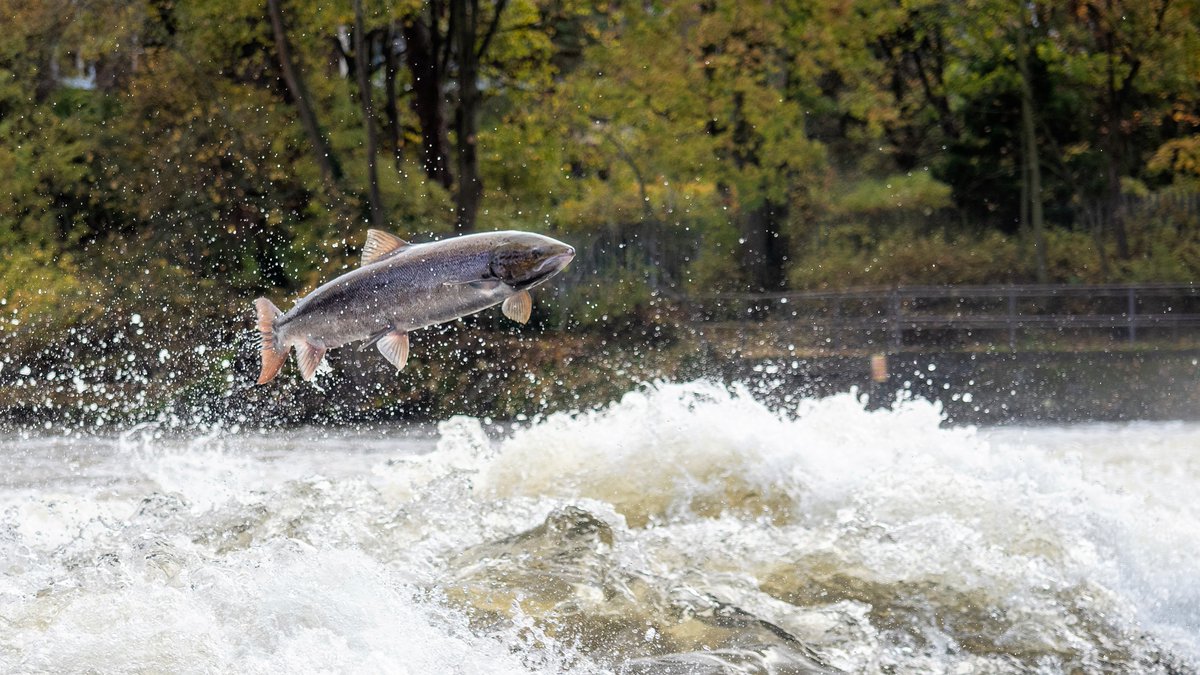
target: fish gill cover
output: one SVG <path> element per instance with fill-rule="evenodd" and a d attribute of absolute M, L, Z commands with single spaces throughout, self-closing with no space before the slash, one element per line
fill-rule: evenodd
<path fill-rule="evenodd" d="M 742 388 L 699 382 L 645 386 L 600 411 L 555 414 L 499 436 L 477 418 L 453 417 L 428 435 L 385 435 L 349 432 L 227 433 L 184 439 L 149 425 L 115 438 L 29 438 L 26 459 L 4 454 L 0 501 L 0 668 L 6 671 L 289 670 L 493 673 L 542 672 L 692 673 L 697 672 L 1198 672 L 1200 622 L 1200 512 L 1192 495 L 1200 466 L 1188 451 L 1200 431 L 1192 424 L 1159 425 L 1151 436 L 1135 425 L 981 431 L 943 428 L 936 404 L 899 400 L 892 409 L 868 410 L 854 394 L 803 400 L 795 412 L 773 411 Z"/>

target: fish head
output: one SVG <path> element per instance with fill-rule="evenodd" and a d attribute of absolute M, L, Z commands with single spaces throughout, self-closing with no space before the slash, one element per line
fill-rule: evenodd
<path fill-rule="evenodd" d="M 563 269 L 574 258 L 575 252 L 573 247 L 549 237 L 532 233 L 514 232 L 506 234 L 491 252 L 490 275 L 515 289 L 527 289 L 541 283 Z"/>

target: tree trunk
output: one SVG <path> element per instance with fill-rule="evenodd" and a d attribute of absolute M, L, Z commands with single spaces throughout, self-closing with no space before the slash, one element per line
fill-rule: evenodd
<path fill-rule="evenodd" d="M 320 127 L 306 86 L 302 76 L 295 65 L 284 24 L 280 0 L 267 0 L 268 7 L 280 69 L 290 95 L 298 110 L 302 124 L 313 150 L 314 156 L 324 180 L 331 185 L 337 183 L 342 177 L 342 170 Z"/>
<path fill-rule="evenodd" d="M 1121 196 L 1120 167 L 1122 151 L 1122 142 L 1115 127 L 1119 125 L 1119 113 L 1112 109 L 1106 136 L 1105 153 L 1107 162 L 1105 208 L 1107 222 L 1114 234 L 1117 248 L 1117 257 L 1126 261 L 1130 256 L 1130 249 L 1121 204 Z"/>
<path fill-rule="evenodd" d="M 630 168 L 636 182 L 642 211 L 641 221 L 638 225 L 638 233 L 642 236 L 643 245 L 652 260 L 661 260 L 659 253 L 659 242 L 660 226 L 649 198 L 647 181 L 635 158 L 599 119 L 594 119 L 602 134 L 615 148 L 619 156 Z M 656 265 L 647 270 L 648 281 L 651 287 L 657 289 L 664 276 L 664 271 L 661 265 Z"/>
<path fill-rule="evenodd" d="M 1024 156 L 1028 181 L 1027 193 L 1030 203 L 1031 226 L 1036 269 L 1036 278 L 1039 283 L 1046 283 L 1048 279 L 1045 246 L 1043 202 L 1042 198 L 1040 160 L 1036 136 L 1033 112 L 1033 98 L 1027 51 L 1026 29 L 1024 9 L 1021 9 L 1021 24 L 1018 29 L 1017 59 L 1021 82 L 1021 101 L 1022 135 L 1025 147 Z"/>
<path fill-rule="evenodd" d="M 475 227 L 482 191 L 482 184 L 478 173 L 477 134 L 479 107 L 478 76 L 478 59 L 475 45 L 478 26 L 478 0 L 451 0 L 451 23 L 454 27 L 453 38 L 456 44 L 459 98 L 456 119 L 456 135 L 458 190 L 456 196 L 456 228 L 461 231 L 469 231 Z"/>
<path fill-rule="evenodd" d="M 449 145 L 444 90 L 437 46 L 433 38 L 431 27 L 423 22 L 420 17 L 415 17 L 401 26 L 406 43 L 407 64 L 413 80 L 412 108 L 418 118 L 421 134 L 420 162 L 428 178 L 438 183 L 448 190 L 454 183 L 448 160 Z M 430 2 L 431 22 L 437 22 L 437 15 Z"/>
<path fill-rule="evenodd" d="M 1103 219 L 1103 210 L 1099 207 L 1092 207 L 1084 206 L 1082 210 L 1087 226 L 1091 233 L 1097 250 L 1100 270 L 1100 282 L 1109 282 L 1109 263 L 1104 234 Z"/>
<path fill-rule="evenodd" d="M 386 42 L 384 46 L 385 64 L 385 88 L 386 94 L 385 111 L 388 121 L 388 139 L 395 166 L 398 172 L 401 168 L 402 160 L 402 145 L 396 88 L 396 82 L 398 71 L 397 55 L 394 48 L 396 39 L 396 30 L 394 21 L 389 25 L 385 38 Z"/>
<path fill-rule="evenodd" d="M 743 203 L 738 220 L 742 242 L 742 263 L 746 279 L 752 290 L 777 290 L 784 285 L 785 277 L 783 268 L 786 261 L 787 243 L 783 236 L 781 224 L 787 213 L 787 205 L 774 202 L 763 193 L 759 205 L 747 208 Z M 746 104 L 744 94 L 738 92 L 733 95 L 733 115 L 731 139 L 733 143 L 732 158 L 739 171 L 760 165 L 757 147 L 762 138 L 744 113 Z M 765 193 L 765 186 L 760 187 Z"/>
<path fill-rule="evenodd" d="M 746 271 L 746 279 L 753 291 L 777 291 L 785 286 L 785 277 L 783 272 L 786 261 L 787 247 L 781 233 L 781 223 L 786 217 L 788 207 L 768 201 L 744 213 L 741 218 L 741 232 L 744 243 L 742 259 L 743 267 Z"/>
<path fill-rule="evenodd" d="M 355 25 L 354 34 L 355 68 L 367 145 L 367 162 L 369 189 L 370 221 L 373 226 L 380 227 L 383 222 L 383 212 L 377 174 L 377 143 L 375 132 L 374 115 L 369 77 L 371 57 L 367 47 L 365 25 L 361 0 L 354 0 Z"/>
<path fill-rule="evenodd" d="M 1104 148 L 1106 171 L 1105 219 L 1115 235 L 1118 258 L 1124 260 L 1130 257 L 1129 244 L 1121 206 L 1121 189 L 1120 174 L 1124 153 L 1124 145 L 1120 128 L 1124 112 L 1127 94 L 1140 68 L 1140 60 L 1128 62 L 1130 69 L 1122 85 L 1118 86 L 1115 62 L 1116 38 L 1111 23 L 1115 18 L 1113 8 L 1109 5 L 1108 21 L 1110 25 L 1104 41 L 1107 58 L 1107 102 Z"/>
<path fill-rule="evenodd" d="M 1018 254 L 1020 260 L 1028 260 L 1030 243 L 1032 236 L 1030 224 L 1030 206 L 1029 189 L 1030 185 L 1024 127 L 1022 125 L 1020 155 L 1021 159 L 1020 168 L 1020 201 L 1018 231 Z"/>

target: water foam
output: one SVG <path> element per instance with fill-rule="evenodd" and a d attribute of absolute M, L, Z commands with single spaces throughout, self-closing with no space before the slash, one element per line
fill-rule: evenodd
<path fill-rule="evenodd" d="M 766 409 L 743 389 L 703 383 L 660 385 L 627 395 L 620 403 L 598 412 L 554 416 L 508 440 L 485 470 L 485 487 L 497 496 L 552 495 L 563 500 L 584 497 L 612 504 L 632 524 L 668 528 L 660 543 L 680 566 L 732 570 L 755 577 L 748 587 L 804 606 L 851 600 L 944 626 L 921 637 L 981 652 L 1019 649 L 1046 655 L 1072 653 L 1077 665 L 1098 667 L 1113 656 L 1096 641 L 1125 640 L 1155 658 L 1139 637 L 1148 632 L 1173 652 L 1195 662 L 1200 652 L 1200 545 L 1195 490 L 1200 484 L 1194 461 L 1154 440 L 1163 427 L 1136 427 L 1116 439 L 1099 432 L 1074 454 L 1037 444 L 1042 435 L 1063 432 L 1027 430 L 1025 439 L 941 427 L 938 407 L 923 401 L 902 401 L 890 409 L 870 410 L 850 394 L 805 402 L 794 418 Z M 1167 426 L 1176 446 L 1193 447 L 1200 432 L 1195 426 Z M 1131 455 L 1138 457 L 1139 479 L 1114 480 L 1127 470 Z M 1000 635 L 969 641 L 989 621 Z M 730 529 L 713 526 L 722 516 L 735 524 Z M 738 602 L 754 603 L 754 593 L 742 593 Z"/>
<path fill-rule="evenodd" d="M 75 442 L 35 443 L 36 454 L 24 458 L 25 475 L 12 480 L 21 488 L 0 491 L 0 672 L 332 672 L 459 673 L 594 672 L 594 668 L 555 645 L 530 639 L 528 627 L 481 633 L 470 630 L 466 615 L 440 601 L 429 562 L 439 549 L 430 542 L 418 542 L 396 522 L 394 509 L 406 496 L 391 501 L 378 489 L 394 451 L 363 454 L 337 445 L 302 450 L 264 438 L 229 436 L 176 440 L 152 435 L 130 439 L 86 439 L 90 453 Z M 52 478 L 70 456 L 95 454 L 82 479 L 61 484 Z M 115 465 L 125 468 L 123 481 L 108 480 Z M 463 547 L 455 536 L 444 547 Z"/>
<path fill-rule="evenodd" d="M 473 418 L 451 418 L 428 440 L 355 435 L 221 433 L 179 440 L 146 429 L 123 439 L 27 440 L 0 461 L 0 670 L 475 672 L 648 672 L 689 663 L 801 663 L 809 656 L 846 671 L 993 672 L 1200 669 L 1200 509 L 1194 496 L 1200 481 L 1196 425 L 1135 425 L 988 431 L 943 428 L 938 407 L 916 400 L 873 411 L 852 394 L 805 401 L 790 415 L 766 408 L 743 388 L 698 382 L 647 386 L 600 411 L 550 416 L 495 442 Z"/>

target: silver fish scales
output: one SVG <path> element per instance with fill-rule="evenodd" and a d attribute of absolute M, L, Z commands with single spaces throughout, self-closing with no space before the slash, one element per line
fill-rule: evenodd
<path fill-rule="evenodd" d="M 414 245 L 381 230 L 369 230 L 363 249 L 361 267 L 329 281 L 301 299 L 284 314 L 267 297 L 255 301 L 261 344 L 262 369 L 257 383 L 267 383 L 277 375 L 286 360 L 289 348 L 295 350 L 302 377 L 310 381 L 327 351 L 360 339 L 374 345 L 396 368 L 403 368 L 408 358 L 408 332 L 465 316 L 499 304 L 507 317 L 523 323 L 529 320 L 531 306 L 529 291 L 563 269 L 574 257 L 574 248 L 552 238 L 533 233 L 512 231 L 474 234 Z"/>

